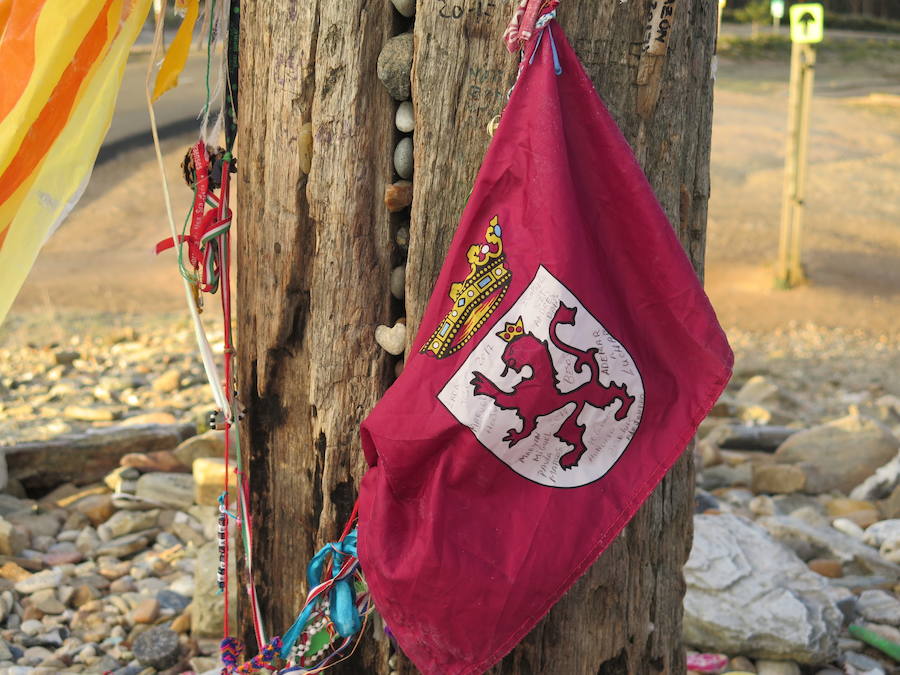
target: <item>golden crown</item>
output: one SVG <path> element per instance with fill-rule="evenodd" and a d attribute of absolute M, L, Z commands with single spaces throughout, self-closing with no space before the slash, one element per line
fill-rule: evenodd
<path fill-rule="evenodd" d="M 506 342 L 510 342 L 516 338 L 522 336 L 524 332 L 523 321 L 522 317 L 519 317 L 515 323 L 506 322 L 504 329 L 496 334 L 498 336 Z"/>
<path fill-rule="evenodd" d="M 497 216 L 493 216 L 486 230 L 483 244 L 471 245 L 466 253 L 471 270 L 464 280 L 451 284 L 449 295 L 454 304 L 420 351 L 442 359 L 463 347 L 487 320 L 503 299 L 511 280 L 511 272 L 506 268 L 502 242 L 502 232 Z"/>

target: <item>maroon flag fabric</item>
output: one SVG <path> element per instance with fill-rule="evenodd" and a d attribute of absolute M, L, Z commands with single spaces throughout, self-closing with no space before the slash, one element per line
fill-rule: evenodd
<path fill-rule="evenodd" d="M 376 606 L 402 649 L 423 673 L 464 674 L 486 671 L 520 640 L 613 540 L 682 452 L 729 379 L 734 356 L 686 256 L 623 136 L 603 105 L 558 24 L 553 22 L 528 45 L 533 57 L 524 67 L 478 176 L 404 371 L 362 425 L 362 441 L 369 469 L 362 481 L 359 518 L 359 557 Z"/>

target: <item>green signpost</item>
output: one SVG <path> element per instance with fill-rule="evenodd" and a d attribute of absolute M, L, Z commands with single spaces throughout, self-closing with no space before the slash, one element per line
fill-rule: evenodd
<path fill-rule="evenodd" d="M 822 41 L 824 34 L 824 7 L 818 3 L 803 3 L 791 6 L 789 10 L 792 45 L 789 103 L 788 130 L 778 257 L 776 273 L 776 282 L 779 287 L 790 288 L 804 282 L 805 277 L 800 258 L 802 220 L 805 195 L 810 108 L 812 96 L 816 53 L 813 45 Z"/>

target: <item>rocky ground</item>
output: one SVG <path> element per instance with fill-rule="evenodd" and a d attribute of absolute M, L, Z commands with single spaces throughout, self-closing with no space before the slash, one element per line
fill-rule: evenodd
<path fill-rule="evenodd" d="M 116 673 L 203 672 L 214 668 L 223 601 L 216 593 L 215 502 L 224 479 L 220 431 L 147 446 L 147 428 L 191 434 L 205 419 L 210 401 L 186 322 L 156 319 L 127 328 L 95 322 L 86 337 L 57 341 L 45 322 L 16 319 L 9 325 L 0 356 L 0 419 L 8 462 L 8 483 L 0 508 L 0 673 L 112 672 Z M 687 568 L 685 635 L 696 672 L 721 672 L 727 667 L 761 673 L 900 673 L 894 660 L 851 635 L 849 625 L 859 625 L 900 644 L 900 351 L 895 340 L 852 331 L 795 325 L 766 336 L 733 328 L 728 332 L 737 356 L 735 379 L 700 430 L 694 547 Z M 34 473 L 23 448 L 39 448 L 64 434 L 80 439 L 125 433 L 139 452 L 104 454 L 102 442 L 94 442 L 103 471 L 50 489 L 46 472 Z M 51 475 L 67 476 L 64 466 Z"/>
<path fill-rule="evenodd" d="M 223 616 L 223 597 L 217 593 L 216 501 L 224 483 L 224 442 L 220 431 L 191 436 L 208 411 L 207 396 L 190 334 L 181 326 L 155 322 L 156 329 L 99 329 L 91 339 L 68 339 L 61 345 L 45 337 L 28 343 L 35 330 L 8 333 L 0 354 L 0 424 L 9 466 L 7 484 L 0 498 L 0 674 L 112 672 L 116 674 L 206 672 L 216 668 Z M 95 460 L 88 476 L 80 466 L 72 466 L 73 481 L 47 491 L 46 474 L 66 473 L 67 454 L 59 454 L 58 464 L 36 473 L 27 468 L 29 453 L 40 449 L 42 439 L 60 437 L 77 440 Z M 108 451 L 103 441 L 111 434 L 133 440 L 135 453 L 127 453 L 127 444 Z M 191 437 L 176 446 L 170 429 Z M 145 440 L 168 449 L 142 452 Z"/>

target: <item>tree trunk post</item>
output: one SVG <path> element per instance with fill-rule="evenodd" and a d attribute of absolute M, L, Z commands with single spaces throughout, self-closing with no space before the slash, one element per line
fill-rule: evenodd
<path fill-rule="evenodd" d="M 283 1 L 242 6 L 238 227 L 240 389 L 249 410 L 241 431 L 250 474 L 260 600 L 271 632 L 285 630 L 305 598 L 303 569 L 316 547 L 339 534 L 364 468 L 357 426 L 389 382 L 391 362 L 371 338 L 377 323 L 393 324 L 388 288 L 391 265 L 398 261 L 381 192 L 392 179 L 393 103 L 374 75 L 380 47 L 401 24 L 390 3 L 349 0 L 345 3 L 309 2 L 289 9 Z M 633 149 L 701 278 L 705 245 L 713 84 L 711 72 L 717 16 L 715 0 L 666 0 L 675 7 L 662 48 L 644 49 L 660 28 L 650 24 L 650 0 L 563 0 L 558 19 Z M 548 673 L 622 675 L 685 672 L 681 624 L 684 583 L 681 569 L 691 548 L 693 464 L 686 452 L 619 538 L 521 644 L 491 672 L 507 674 Z M 416 123 L 414 138 L 415 171 L 405 295 L 408 340 L 412 340 L 487 146 L 486 124 L 502 109 L 518 63 L 499 40 L 515 4 L 509 1 L 421 0 L 417 4 L 412 92 Z M 388 669 L 386 643 L 367 636 L 359 655 L 335 673 L 416 672 L 403 658 Z M 314 139 L 311 171 L 306 177 L 299 162 L 300 128 L 311 121 Z"/>

